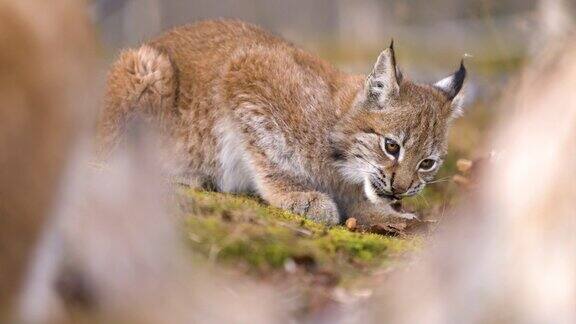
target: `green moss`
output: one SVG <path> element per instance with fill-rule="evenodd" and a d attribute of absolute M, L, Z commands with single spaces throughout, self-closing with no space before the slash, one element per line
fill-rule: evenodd
<path fill-rule="evenodd" d="M 388 263 L 397 255 L 416 249 L 419 244 L 417 238 L 403 239 L 372 234 L 354 233 L 341 226 L 327 227 L 286 211 L 266 205 L 254 197 L 229 195 L 210 192 L 201 192 L 189 190 L 181 190 L 180 194 L 187 203 L 185 223 L 190 244 L 193 250 L 209 259 L 236 267 L 241 264 L 249 272 L 265 273 L 283 268 L 288 260 L 303 262 L 312 269 L 330 270 L 338 278 L 349 278 L 361 275 L 367 270 Z"/>
<path fill-rule="evenodd" d="M 329 254 L 341 253 L 346 255 L 354 261 L 370 262 L 374 260 L 375 257 L 382 255 L 387 252 L 393 251 L 393 247 L 399 239 L 391 239 L 372 234 L 363 234 L 353 233 L 343 228 L 334 228 L 329 230 L 328 234 L 318 239 L 318 244 Z"/>

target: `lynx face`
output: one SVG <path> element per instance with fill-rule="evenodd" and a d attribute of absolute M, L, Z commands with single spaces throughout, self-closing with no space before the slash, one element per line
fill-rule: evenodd
<path fill-rule="evenodd" d="M 339 124 L 333 141 L 335 157 L 342 173 L 349 180 L 356 183 L 362 183 L 367 198 L 375 203 L 384 200 L 396 200 L 419 193 L 434 177 L 442 164 L 447 148 L 447 133 L 451 120 L 461 112 L 459 106 L 455 99 L 462 86 L 466 71 L 462 64 L 457 72 L 433 85 L 423 85 L 404 80 L 396 67 L 392 45 L 381 54 L 372 72 L 367 79 L 364 87 L 358 97 L 354 111 Z"/>

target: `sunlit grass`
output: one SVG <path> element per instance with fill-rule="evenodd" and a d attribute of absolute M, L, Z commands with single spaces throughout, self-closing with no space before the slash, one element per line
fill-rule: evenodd
<path fill-rule="evenodd" d="M 192 249 L 210 261 L 244 269 L 248 272 L 264 275 L 271 271 L 282 270 L 289 262 L 304 263 L 307 268 L 316 271 L 330 271 L 338 280 L 362 275 L 367 271 L 391 262 L 399 255 L 417 249 L 421 243 L 418 237 L 401 238 L 353 232 L 342 226 L 328 227 L 308 220 L 302 217 L 277 208 L 271 207 L 252 197 L 188 190 L 181 190 L 181 199 L 188 200 L 185 220 L 187 237 Z"/>

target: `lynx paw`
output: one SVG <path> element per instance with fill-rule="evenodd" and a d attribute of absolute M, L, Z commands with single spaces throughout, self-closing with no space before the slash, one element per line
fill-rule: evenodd
<path fill-rule="evenodd" d="M 326 195 L 318 192 L 296 192 L 288 194 L 282 207 L 295 213 L 303 215 L 312 220 L 332 225 L 338 224 L 340 220 L 339 217 L 339 213 L 336 205 L 332 199 Z"/>

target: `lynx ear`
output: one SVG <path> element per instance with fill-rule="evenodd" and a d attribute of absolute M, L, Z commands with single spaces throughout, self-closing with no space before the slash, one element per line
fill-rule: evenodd
<path fill-rule="evenodd" d="M 458 71 L 447 77 L 435 83 L 434 86 L 439 89 L 446 94 L 449 100 L 453 100 L 460 91 L 463 85 L 466 74 L 466 70 L 463 63 L 463 60 L 461 60 L 460 66 Z"/>
<path fill-rule="evenodd" d="M 381 108 L 385 101 L 392 96 L 398 94 L 401 75 L 397 69 L 393 45 L 393 40 L 389 47 L 380 54 L 376 62 L 372 71 L 366 81 L 366 95 L 371 98 L 376 98 Z"/>
<path fill-rule="evenodd" d="M 462 59 L 458 71 L 434 84 L 434 86 L 442 91 L 447 97 L 451 102 L 451 117 L 456 118 L 462 115 L 463 111 L 464 95 L 459 93 L 463 86 L 464 80 L 466 76 L 466 69 L 464 66 Z"/>

